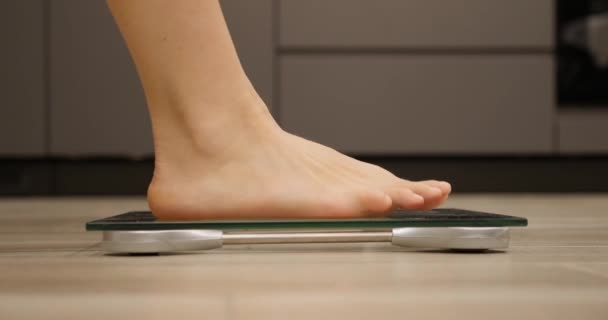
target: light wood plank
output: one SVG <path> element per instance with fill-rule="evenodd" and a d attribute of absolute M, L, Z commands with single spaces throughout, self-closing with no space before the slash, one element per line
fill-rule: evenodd
<path fill-rule="evenodd" d="M 58 199 L 28 198 L 0 199 L 0 318 L 5 319 L 45 319 L 129 317 L 196 319 L 202 317 L 220 319 L 241 319 L 382 318 L 475 319 L 549 318 L 554 319 L 606 319 L 608 312 L 608 194 L 586 195 L 456 195 L 449 201 L 448 206 L 527 216 L 531 226 L 514 230 L 511 249 L 503 253 L 473 254 L 456 254 L 442 251 L 414 250 L 378 244 L 288 245 L 230 246 L 213 251 L 141 257 L 103 255 L 96 246 L 100 234 L 83 232 L 84 221 L 130 210 L 147 208 L 143 198 L 66 198 Z"/>

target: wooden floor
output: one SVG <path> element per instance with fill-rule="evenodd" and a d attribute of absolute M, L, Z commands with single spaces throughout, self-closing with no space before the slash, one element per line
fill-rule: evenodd
<path fill-rule="evenodd" d="M 122 198 L 0 199 L 0 319 L 220 319 L 370 319 L 608 319 L 608 195 L 455 195 L 448 206 L 525 216 L 529 218 L 530 227 L 513 231 L 511 249 L 503 253 L 465 254 L 431 251 L 414 251 L 382 244 L 234 246 L 206 252 L 145 257 L 107 256 L 97 249 L 100 234 L 83 231 L 85 221 L 126 211 L 146 208 L 144 198 Z"/>

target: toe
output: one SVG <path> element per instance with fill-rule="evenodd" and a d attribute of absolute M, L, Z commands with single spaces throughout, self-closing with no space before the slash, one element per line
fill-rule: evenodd
<path fill-rule="evenodd" d="M 431 209 L 437 207 L 441 205 L 446 201 L 450 194 L 452 189 L 450 184 L 448 182 L 442 181 L 432 180 L 428 180 L 426 181 L 421 181 L 421 183 L 424 183 L 430 186 L 438 188 L 442 190 L 442 195 L 439 199 L 432 203 L 426 203 L 430 205 L 424 209 Z"/>
<path fill-rule="evenodd" d="M 340 219 L 353 218 L 362 218 L 384 216 L 392 207 L 392 199 L 385 193 L 380 190 L 366 190 L 357 189 L 346 191 L 331 191 L 319 196 L 320 201 L 316 202 L 320 204 L 313 212 L 317 212 L 309 216 L 316 218 L 327 219 L 336 218 Z"/>
<path fill-rule="evenodd" d="M 393 206 L 391 197 L 387 194 L 379 190 L 366 190 L 357 192 L 357 197 L 359 201 L 361 208 L 361 212 L 371 214 L 373 215 L 387 213 L 391 208 Z"/>
<path fill-rule="evenodd" d="M 438 188 L 442 191 L 443 195 L 444 196 L 448 195 L 452 192 L 451 184 L 447 182 L 443 181 L 433 180 L 426 180 L 420 182 L 423 183 L 429 186 Z"/>
<path fill-rule="evenodd" d="M 406 187 L 399 187 L 397 188 L 393 188 L 387 192 L 392 200 L 393 207 L 401 208 L 406 209 L 419 209 L 423 207 L 425 203 L 424 198 L 410 189 Z"/>
<path fill-rule="evenodd" d="M 439 187 L 433 187 L 421 182 L 409 182 L 411 190 L 424 198 L 424 204 L 422 208 L 424 210 L 428 210 L 440 205 L 443 198 L 444 197 L 443 192 Z"/>
<path fill-rule="evenodd" d="M 443 192 L 440 188 L 427 185 L 419 182 L 412 185 L 411 188 L 414 192 L 422 196 L 425 200 L 425 202 L 429 201 L 433 201 L 439 199 L 443 196 Z"/>

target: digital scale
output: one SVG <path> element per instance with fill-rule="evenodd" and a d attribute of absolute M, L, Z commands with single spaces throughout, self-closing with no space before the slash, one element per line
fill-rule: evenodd
<path fill-rule="evenodd" d="M 339 243 L 368 242 L 385 242 L 399 246 L 416 248 L 449 249 L 470 251 L 499 250 L 508 248 L 510 239 L 510 227 L 527 227 L 527 219 L 519 217 L 459 209 L 435 209 L 427 211 L 396 210 L 384 218 L 354 219 L 342 219 L 260 220 L 172 221 L 157 220 L 150 211 L 130 212 L 107 218 L 88 222 L 85 227 L 89 231 L 99 231 L 103 233 L 102 249 L 111 253 L 147 254 L 216 249 L 224 245 L 245 244 Z"/>

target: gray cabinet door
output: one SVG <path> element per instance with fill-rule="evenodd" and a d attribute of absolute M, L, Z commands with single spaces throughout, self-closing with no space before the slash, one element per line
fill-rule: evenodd
<path fill-rule="evenodd" d="M 554 0 L 420 0 L 280 0 L 280 45 L 289 48 L 415 48 L 476 48 L 547 49 L 553 46 Z"/>
<path fill-rule="evenodd" d="M 103 0 L 52 0 L 51 5 L 51 127 L 52 136 L 51 149 L 54 155 L 146 156 L 153 153 L 150 124 L 143 94 L 132 60 L 107 7 Z M 255 5 L 248 1 L 224 0 L 224 10 L 246 71 L 267 103 L 271 104 L 272 90 L 272 49 L 271 0 L 255 1 Z"/>
<path fill-rule="evenodd" d="M 572 108 L 563 109 L 558 111 L 559 149 L 560 154 L 589 154 L 593 155 L 602 154 L 608 154 L 608 110 L 597 108 L 572 107 Z"/>
<path fill-rule="evenodd" d="M 0 37 L 2 41 L 2 50 L 0 50 L 0 156 L 41 156 L 45 154 L 46 129 L 45 120 L 45 112 L 44 53 L 43 2 L 39 0 L 1 0 L 0 5 Z"/>
<path fill-rule="evenodd" d="M 257 0 L 253 1 L 233 0 L 221 0 L 222 8 L 240 59 L 247 74 L 256 89 L 271 111 L 273 111 L 272 105 L 273 91 L 274 57 L 275 53 L 273 16 L 273 0 Z"/>
<path fill-rule="evenodd" d="M 552 151 L 552 133 L 554 105 L 553 64 L 551 55 L 336 55 L 301 55 L 293 54 L 281 58 L 281 118 L 283 127 L 295 133 L 346 152 L 365 154 L 491 154 L 548 153 Z"/>
<path fill-rule="evenodd" d="M 144 96 L 135 69 L 123 40 L 104 1 L 54 0 L 50 2 L 51 44 L 50 57 L 51 69 L 50 82 L 51 96 L 51 152 L 55 155 L 96 155 L 115 156 L 119 155 L 144 156 L 153 152 L 150 124 L 147 114 Z"/>

